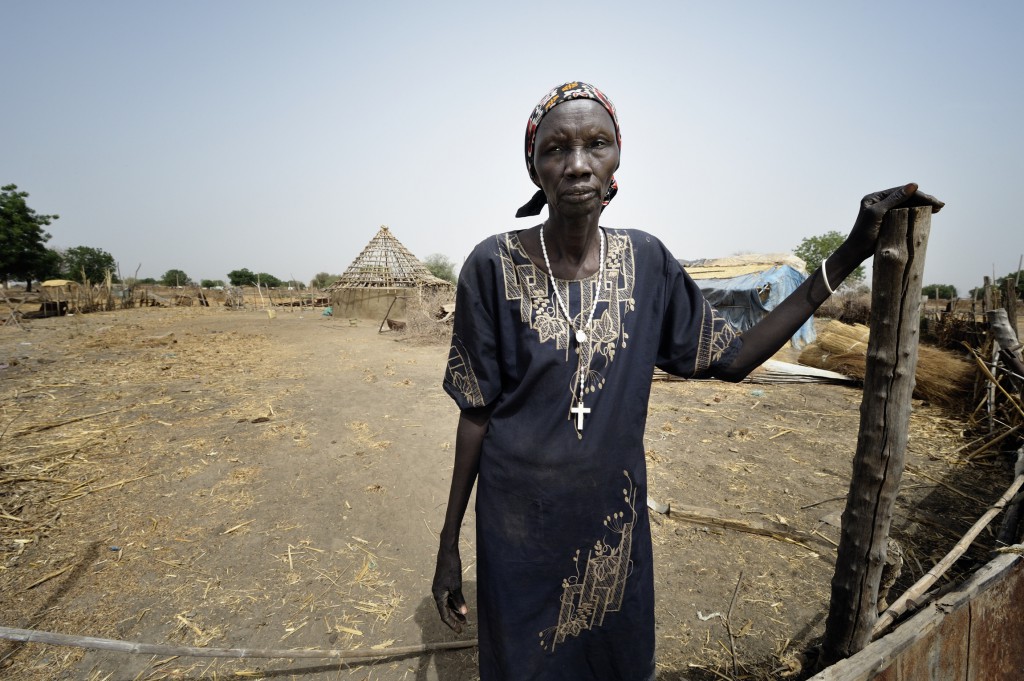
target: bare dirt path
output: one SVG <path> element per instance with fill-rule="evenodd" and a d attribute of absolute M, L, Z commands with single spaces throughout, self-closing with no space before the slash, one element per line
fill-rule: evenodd
<path fill-rule="evenodd" d="M 247 648 L 380 648 L 454 639 L 439 623 L 428 593 L 452 461 L 456 410 L 439 385 L 448 349 L 442 344 L 424 344 L 306 311 L 277 313 L 188 310 L 142 310 L 35 321 L 28 332 L 0 328 L 0 382 L 4 435 L 0 442 L 0 593 L 4 625 L 158 643 Z M 662 502 L 779 530 L 773 538 L 655 515 L 659 678 L 666 681 L 748 670 L 753 678 L 778 678 L 800 667 L 795 652 L 822 629 L 841 508 L 856 438 L 860 391 L 843 387 L 657 382 L 653 389 L 647 433 L 651 496 Z M 0 643 L 0 673 L 19 679 L 474 679 L 473 651 L 411 657 L 349 667 L 301 660 L 209 660 L 139 656 Z M 1002 464 L 968 465 L 953 454 L 962 443 L 955 420 L 917 404 L 904 492 L 894 532 L 908 553 L 906 583 L 920 575 L 1005 486 L 1007 474 Z M 475 595 L 472 513 L 462 534 L 467 596 Z M 724 618 L 733 604 L 731 642 Z"/>

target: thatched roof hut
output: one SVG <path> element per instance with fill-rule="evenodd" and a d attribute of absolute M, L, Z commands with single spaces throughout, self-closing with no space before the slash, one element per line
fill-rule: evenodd
<path fill-rule="evenodd" d="M 407 300 L 411 297 L 418 297 L 426 290 L 451 290 L 452 284 L 433 275 L 391 232 L 387 226 L 381 226 L 378 232 L 349 266 L 340 278 L 326 289 L 336 316 L 380 319 L 391 310 L 389 318 L 404 318 Z"/>

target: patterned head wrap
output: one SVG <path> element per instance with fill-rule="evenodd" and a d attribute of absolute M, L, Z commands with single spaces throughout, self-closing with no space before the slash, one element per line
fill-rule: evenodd
<path fill-rule="evenodd" d="M 614 125 L 617 144 L 621 150 L 621 133 L 615 107 L 609 98 L 593 85 L 578 81 L 564 83 L 554 88 L 543 97 L 534 109 L 527 125 L 525 140 L 525 154 L 527 168 L 532 180 L 535 174 L 533 158 L 534 147 L 538 128 L 543 118 L 559 104 L 576 99 L 589 99 L 598 102 L 610 115 Z M 516 217 L 538 215 L 547 202 L 543 190 L 538 190 L 531 200 L 517 211 Z M 602 202 L 603 206 L 607 206 L 619 189 L 613 176 L 610 186 Z"/>

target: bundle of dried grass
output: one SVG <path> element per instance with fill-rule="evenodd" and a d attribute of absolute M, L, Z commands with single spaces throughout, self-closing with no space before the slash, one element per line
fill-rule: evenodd
<path fill-rule="evenodd" d="M 914 396 L 949 409 L 960 410 L 968 408 L 975 377 L 974 366 L 950 352 L 921 344 L 919 351 Z M 869 332 L 868 327 L 860 324 L 849 325 L 833 320 L 820 331 L 816 342 L 806 347 L 798 360 L 805 365 L 831 370 L 859 379 L 864 378 Z"/>

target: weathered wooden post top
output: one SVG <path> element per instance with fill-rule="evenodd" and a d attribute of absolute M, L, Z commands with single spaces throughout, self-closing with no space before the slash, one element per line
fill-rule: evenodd
<path fill-rule="evenodd" d="M 824 663 L 829 664 L 854 654 L 868 644 L 878 616 L 877 604 L 879 584 L 886 555 L 887 540 L 904 465 L 917 358 L 923 268 L 931 220 L 932 207 L 890 210 L 884 218 L 874 258 L 870 328 L 860 425 L 847 504 L 842 517 L 841 534 L 824 643 Z"/>

